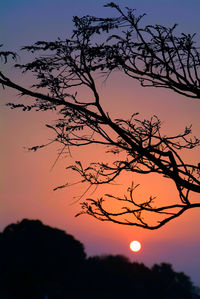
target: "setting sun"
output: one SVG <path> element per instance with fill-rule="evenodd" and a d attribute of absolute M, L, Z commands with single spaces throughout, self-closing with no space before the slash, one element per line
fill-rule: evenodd
<path fill-rule="evenodd" d="M 140 251 L 141 247 L 141 243 L 138 241 L 132 241 L 130 244 L 130 249 L 135 252 L 136 252 Z"/>

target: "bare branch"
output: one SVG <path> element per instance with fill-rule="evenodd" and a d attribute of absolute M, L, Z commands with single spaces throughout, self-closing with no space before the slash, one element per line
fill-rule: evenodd
<path fill-rule="evenodd" d="M 22 73 L 30 72 L 35 76 L 36 82 L 30 88 L 26 88 L 12 81 L 0 71 L 0 85 L 11 88 L 19 92 L 21 102 L 7 104 L 12 110 L 17 108 L 27 111 L 34 109 L 38 111 L 55 110 L 60 117 L 52 124 L 46 126 L 52 130 L 54 137 L 49 144 L 31 147 L 30 150 L 35 151 L 55 142 L 61 143 L 62 148 L 55 162 L 66 151 L 70 152 L 71 148 L 92 145 L 99 146 L 112 156 L 109 163 L 95 161 L 85 167 L 82 162 L 78 161 L 66 168 L 78 173 L 81 177 L 81 183 L 88 183 L 86 190 L 81 199 L 92 186 L 99 186 L 113 183 L 125 173 L 149 175 L 155 173 L 174 183 L 178 195 L 171 204 L 162 205 L 160 200 L 152 196 L 142 201 L 134 198 L 134 194 L 136 186 L 132 184 L 125 195 L 121 197 L 107 194 L 99 199 L 88 198 L 81 204 L 82 208 L 79 214 L 88 214 L 102 221 L 110 221 L 120 224 L 143 227 L 149 229 L 156 229 L 179 216 L 189 209 L 200 207 L 200 203 L 193 202 L 193 194 L 200 194 L 200 166 L 185 162 L 182 156 L 182 152 L 196 148 L 200 143 L 199 139 L 191 136 L 191 127 L 186 127 L 181 133 L 170 136 L 162 135 L 162 123 L 155 115 L 148 120 L 139 119 L 138 113 L 133 113 L 129 119 L 112 119 L 103 107 L 96 81 L 97 76 L 108 79 L 113 70 L 120 70 L 133 79 L 139 80 L 142 86 L 149 86 L 167 88 L 182 95 L 192 98 L 200 99 L 200 55 L 199 48 L 195 46 L 195 35 L 183 34 L 178 38 L 175 34 L 176 24 L 171 28 L 158 25 L 139 26 L 144 15 L 136 17 L 135 11 L 127 8 L 124 12 L 117 4 L 109 3 L 107 7 L 115 8 L 119 16 L 113 18 L 100 18 L 89 16 L 80 18 L 74 17 L 75 28 L 71 39 L 62 40 L 58 39 L 53 42 L 39 41 L 30 46 L 25 46 L 22 50 L 35 54 L 35 58 L 27 64 L 15 65 Z M 11 52 L 0 52 L 3 62 L 7 63 L 7 57 L 16 58 L 15 54 Z M 89 91 L 90 97 L 83 98 L 79 96 L 82 86 Z M 29 104 L 23 102 L 23 96 L 27 96 L 33 102 Z M 153 224 L 149 219 L 149 214 L 156 216 Z M 54 189 L 55 190 L 69 186 L 68 182 Z M 95 37 L 101 34 L 101 44 Z M 113 202 L 112 208 L 108 208 L 107 203 Z M 119 203 L 121 205 L 116 212 Z"/>

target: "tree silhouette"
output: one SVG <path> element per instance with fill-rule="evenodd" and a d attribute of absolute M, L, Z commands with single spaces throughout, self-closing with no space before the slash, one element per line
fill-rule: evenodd
<path fill-rule="evenodd" d="M 72 236 L 67 234 L 61 230 L 44 225 L 38 220 L 31 220 L 25 219 L 20 222 L 8 225 L 0 235 L 0 287 L 1 291 L 10 294 L 11 298 L 22 298 L 26 299 L 33 298 L 44 298 L 44 294 L 54 294 L 55 298 L 60 298 L 59 295 L 64 288 L 69 290 L 76 287 L 76 281 L 79 269 L 86 256 L 83 245 Z M 8 298 L 4 296 L 0 293 L 1 298 Z"/>
<path fill-rule="evenodd" d="M 97 256 L 86 258 L 83 245 L 72 236 L 63 231 L 43 224 L 38 220 L 33 220 L 23 219 L 22 221 L 7 226 L 0 235 L 0 297 L 4 299 L 43 299 L 47 297 L 49 299 L 61 299 L 72 298 L 76 299 L 109 298 L 113 299 L 124 298 L 158 299 L 162 298 L 179 299 L 188 299 L 199 298 L 198 291 L 193 285 L 189 277 L 183 273 L 175 272 L 170 264 L 163 263 L 159 265 L 154 265 L 151 269 L 142 264 L 135 262 L 130 262 L 126 257 L 119 255 L 113 255 Z"/>
<path fill-rule="evenodd" d="M 134 262 L 130 262 L 126 257 L 119 255 L 114 256 L 112 255 L 107 255 L 105 256 L 99 256 L 89 257 L 86 261 L 86 265 L 84 268 L 84 274 L 81 282 L 87 291 L 87 296 L 91 294 L 90 298 L 114 298 L 142 298 L 140 299 L 149 298 L 161 299 L 168 298 L 173 299 L 184 298 L 186 299 L 195 298 L 195 290 L 188 276 L 181 272 L 175 272 L 170 264 L 164 263 L 158 265 L 154 265 L 151 270 L 143 264 L 141 264 Z M 87 282 L 90 281 L 90 285 L 87 289 Z"/>
<path fill-rule="evenodd" d="M 134 190 L 138 186 L 132 183 L 126 195 L 120 197 L 108 194 L 96 199 L 87 198 L 82 204 L 82 210 L 77 214 L 88 214 L 102 221 L 110 221 L 121 224 L 143 227 L 149 229 L 157 229 L 190 209 L 200 206 L 200 202 L 193 202 L 192 195 L 200 193 L 199 166 L 184 162 L 181 150 L 191 150 L 199 145 L 199 139 L 191 136 L 191 127 L 187 127 L 180 133 L 174 136 L 166 136 L 161 134 L 161 122 L 155 115 L 149 120 L 140 120 L 135 112 L 129 119 L 112 119 L 102 106 L 100 94 L 97 85 L 97 77 L 103 75 L 105 81 L 115 69 L 123 71 L 127 76 L 140 81 L 142 86 L 148 86 L 166 88 L 185 96 L 192 98 L 200 99 L 200 54 L 199 49 L 195 44 L 194 35 L 182 34 L 179 38 L 174 34 L 176 26 L 169 28 L 157 25 L 141 27 L 140 22 L 143 16 L 136 17 L 134 10 L 128 8 L 124 11 L 113 2 L 105 6 L 115 9 L 120 16 L 112 18 L 99 18 L 90 16 L 74 17 L 74 23 L 75 27 L 72 38 L 64 40 L 58 39 L 53 42 L 39 41 L 30 46 L 21 48 L 34 54 L 35 58 L 30 63 L 14 65 L 23 72 L 30 72 L 37 78 L 37 82 L 29 89 L 13 82 L 0 71 L 0 82 L 3 87 L 9 87 L 19 92 L 23 96 L 30 96 L 33 102 L 29 105 L 22 103 L 7 103 L 12 108 L 22 108 L 25 112 L 33 109 L 37 111 L 56 110 L 60 117 L 54 125 L 46 125 L 55 132 L 55 139 L 51 142 L 58 142 L 63 146 L 60 153 L 73 147 L 83 147 L 89 145 L 104 145 L 107 151 L 113 154 L 114 161 L 109 163 L 92 163 L 85 168 L 80 161 L 67 167 L 81 175 L 82 181 L 95 186 L 111 183 L 125 172 L 137 173 L 146 175 L 154 173 L 166 178 L 173 182 L 177 192 L 177 197 L 172 204 L 164 204 L 160 201 L 152 197 L 141 201 L 134 198 Z M 10 55 L 17 60 L 15 53 L 2 51 L 0 55 L 5 64 Z M 82 87 L 88 89 L 91 99 L 79 97 L 78 92 Z M 113 201 L 112 206 L 116 208 L 115 201 L 122 206 L 118 210 L 106 207 L 109 201 Z M 149 214 L 155 216 L 156 222 L 150 222 Z M 29 148 L 34 151 L 49 144 Z M 38 52 L 44 55 L 37 56 Z"/>
<path fill-rule="evenodd" d="M 154 279 L 158 283 L 157 288 L 157 294 L 160 294 L 161 297 L 164 293 L 164 298 L 180 298 L 184 297 L 189 299 L 190 297 L 191 299 L 191 283 L 189 277 L 184 274 L 184 273 L 180 272 L 176 272 L 173 270 L 171 265 L 166 263 L 162 263 L 159 265 L 154 265 L 152 268 Z"/>

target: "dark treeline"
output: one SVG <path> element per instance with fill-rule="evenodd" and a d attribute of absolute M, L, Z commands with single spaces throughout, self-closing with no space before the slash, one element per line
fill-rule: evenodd
<path fill-rule="evenodd" d="M 120 255 L 115 256 L 111 255 L 103 256 L 98 256 L 86 258 L 83 244 L 70 235 L 61 230 L 44 225 L 38 220 L 29 220 L 25 219 L 20 222 L 8 225 L 0 235 L 0 298 L 5 299 L 62 299 L 66 298 L 71 299 L 109 298 L 113 299 L 124 298 L 150 298 L 169 299 L 200 298 L 197 294 L 197 290 L 193 285 L 189 277 L 182 273 L 175 272 L 170 264 L 164 263 L 158 265 L 154 265 L 151 269 L 142 264 L 131 262 L 125 257 Z"/>

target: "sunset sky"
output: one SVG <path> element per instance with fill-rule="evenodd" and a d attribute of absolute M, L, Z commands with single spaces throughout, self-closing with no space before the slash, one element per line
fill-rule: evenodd
<path fill-rule="evenodd" d="M 1 142 L 0 157 L 0 230 L 10 223 L 18 221 L 24 218 L 39 219 L 45 224 L 65 230 L 83 243 L 88 255 L 105 254 L 122 254 L 134 261 L 142 262 L 149 266 L 155 263 L 165 262 L 171 263 L 176 271 L 183 271 L 190 276 L 195 284 L 200 286 L 200 240 L 199 236 L 200 224 L 200 209 L 188 211 L 181 217 L 158 230 L 152 231 L 109 223 L 100 222 L 86 215 L 75 218 L 74 216 L 80 209 L 76 198 L 84 192 L 85 186 L 78 185 L 53 192 L 54 187 L 68 182 L 72 183 L 79 179 L 65 168 L 76 160 L 82 160 L 86 163 L 89 155 L 92 161 L 98 156 L 102 161 L 107 158 L 100 149 L 72 150 L 72 157 L 61 157 L 52 170 L 59 146 L 54 146 L 35 152 L 28 152 L 26 148 L 46 142 L 52 138 L 52 132 L 44 126 L 57 118 L 56 114 L 47 113 L 23 112 L 16 110 L 10 110 L 5 104 L 19 97 L 16 92 L 0 88 L 0 138 Z M 4 49 L 19 52 L 20 47 L 30 44 L 39 40 L 54 40 L 58 37 L 65 38 L 70 37 L 73 28 L 72 17 L 78 15 L 115 16 L 113 9 L 102 7 L 109 1 L 97 0 L 27 0 L 1 0 L 0 7 L 0 44 L 4 44 Z M 110 113 L 111 117 L 123 117 L 128 118 L 133 112 L 140 112 L 141 118 L 148 118 L 155 114 L 163 121 L 163 131 L 171 135 L 179 133 L 187 126 L 193 123 L 193 132 L 198 138 L 200 134 L 200 100 L 192 100 L 165 90 L 140 87 L 139 83 L 125 77 L 119 73 L 115 73 L 99 90 L 106 111 Z M 199 41 L 200 17 L 200 0 L 129 0 L 114 1 L 121 6 L 135 8 L 138 13 L 147 13 L 144 23 L 171 26 L 175 23 L 179 24 L 177 32 L 196 33 Z M 126 191 L 132 180 L 141 185 L 138 196 L 157 196 L 165 200 L 171 199 L 175 194 L 172 186 L 162 179 L 128 176 L 129 182 L 125 176 L 118 186 L 109 186 L 99 187 L 94 194 L 87 194 L 91 197 L 99 197 L 108 192 L 123 195 Z M 31 76 L 18 77 L 14 68 L 3 65 L 4 71 L 22 85 L 31 84 Z M 130 252 L 129 243 L 133 240 L 139 240 L 142 245 L 142 250 L 137 253 Z M 192 154 L 186 152 L 186 159 L 194 164 L 199 162 L 199 149 Z M 27 61 L 27 55 L 20 53 L 20 62 Z"/>

